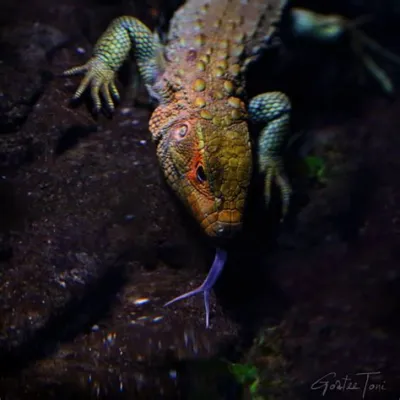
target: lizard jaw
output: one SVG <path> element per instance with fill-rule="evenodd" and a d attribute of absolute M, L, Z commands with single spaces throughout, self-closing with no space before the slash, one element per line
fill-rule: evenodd
<path fill-rule="evenodd" d="M 209 272 L 206 278 L 202 284 L 197 288 L 191 291 L 185 293 L 173 299 L 165 304 L 164 306 L 167 306 L 173 303 L 193 296 L 198 294 L 203 293 L 204 299 L 204 304 L 206 315 L 206 328 L 209 328 L 209 296 L 210 292 L 221 273 L 223 269 L 226 262 L 227 256 L 227 252 L 221 248 L 217 248 L 215 257 L 213 263 Z"/>

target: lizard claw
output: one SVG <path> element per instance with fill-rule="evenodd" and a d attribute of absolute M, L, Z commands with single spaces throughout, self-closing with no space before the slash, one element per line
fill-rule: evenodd
<path fill-rule="evenodd" d="M 281 158 L 276 158 L 268 161 L 266 168 L 264 188 L 265 203 L 268 207 L 271 197 L 271 189 L 272 183 L 274 179 L 279 188 L 281 193 L 282 207 L 282 220 L 287 213 L 289 206 L 290 202 L 290 198 L 292 190 L 288 179 L 284 170 L 283 162 Z"/>
<path fill-rule="evenodd" d="M 226 251 L 218 248 L 211 268 L 206 278 L 202 284 L 197 288 L 193 290 L 183 294 L 173 299 L 165 304 L 164 306 L 167 306 L 173 303 L 193 296 L 198 294 L 203 293 L 204 299 L 204 304 L 206 315 L 206 328 L 210 327 L 209 326 L 209 295 L 211 290 L 221 273 L 226 262 L 227 255 Z"/>
<path fill-rule="evenodd" d="M 118 102 L 120 98 L 118 90 L 115 84 L 115 71 L 109 68 L 104 61 L 97 57 L 92 57 L 86 64 L 72 68 L 62 73 L 65 76 L 70 76 L 84 73 L 85 75 L 80 84 L 73 97 L 74 100 L 80 98 L 86 89 L 90 88 L 91 96 L 94 103 L 94 107 L 95 111 L 99 111 L 101 109 L 102 103 L 100 96 L 101 95 L 105 101 L 108 109 L 113 112 L 115 108 L 114 100 Z"/>

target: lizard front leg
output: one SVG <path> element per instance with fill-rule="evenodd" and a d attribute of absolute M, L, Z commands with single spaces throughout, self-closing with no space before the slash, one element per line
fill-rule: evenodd
<path fill-rule="evenodd" d="M 301 8 L 293 8 L 291 11 L 291 28 L 294 35 L 301 37 L 306 37 L 316 41 L 327 42 L 338 42 L 343 36 L 347 35 L 351 47 L 354 53 L 364 65 L 366 69 L 378 82 L 383 90 L 389 94 L 393 92 L 393 85 L 390 78 L 387 74 L 384 69 L 380 67 L 369 53 L 374 52 L 394 63 L 400 65 L 400 57 L 390 52 L 384 48 L 378 43 L 357 28 L 357 26 L 364 22 L 366 18 L 360 18 L 352 21 L 340 15 L 333 14 L 325 15 Z"/>
<path fill-rule="evenodd" d="M 265 124 L 260 134 L 258 142 L 258 161 L 260 172 L 265 175 L 264 191 L 265 201 L 268 207 L 271 196 L 271 188 L 273 180 L 275 180 L 280 190 L 282 198 L 282 217 L 284 217 L 288 209 L 290 200 L 291 188 L 284 169 L 284 164 L 282 154 L 286 138 L 289 131 L 291 105 L 287 96 L 280 92 L 271 92 L 258 95 L 251 100 L 249 106 L 249 117 L 252 122 Z"/>
<path fill-rule="evenodd" d="M 149 92 L 154 95 L 154 85 L 158 77 L 162 74 L 164 66 L 164 60 L 162 52 L 162 47 L 157 36 L 156 36 L 141 22 L 135 18 L 127 16 L 123 16 L 113 20 L 107 29 L 99 39 L 94 47 L 93 56 L 86 64 L 69 69 L 63 73 L 65 76 L 86 73 L 73 98 L 76 99 L 80 97 L 86 89 L 90 87 L 92 97 L 96 111 L 100 110 L 102 103 L 100 93 L 110 111 L 114 110 L 114 100 L 119 100 L 119 94 L 115 84 L 115 77 L 117 72 L 129 55 L 130 51 L 134 49 L 134 56 L 137 62 L 140 74 Z"/>

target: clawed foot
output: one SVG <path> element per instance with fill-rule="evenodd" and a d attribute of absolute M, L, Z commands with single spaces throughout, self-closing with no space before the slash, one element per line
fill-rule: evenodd
<path fill-rule="evenodd" d="M 204 304 L 206 315 L 206 328 L 210 327 L 209 326 L 209 298 L 210 292 L 216 281 L 221 273 L 226 262 L 227 256 L 227 252 L 221 249 L 217 249 L 216 255 L 214 261 L 210 270 L 206 278 L 202 284 L 197 288 L 191 291 L 177 297 L 166 303 L 165 306 L 167 306 L 177 301 L 185 299 L 201 293 L 203 293 L 204 299 Z"/>
<path fill-rule="evenodd" d="M 282 208 L 282 219 L 284 218 L 288 210 L 290 201 L 291 192 L 292 192 L 290 184 L 285 172 L 283 162 L 281 158 L 274 159 L 270 159 L 266 167 L 265 177 L 264 192 L 265 200 L 267 207 L 269 204 L 271 196 L 271 192 L 272 182 L 275 181 L 279 188 L 281 194 Z"/>
<path fill-rule="evenodd" d="M 109 68 L 105 62 L 99 58 L 93 56 L 86 64 L 69 69 L 63 73 L 64 76 L 68 76 L 80 74 L 86 74 L 75 93 L 72 99 L 78 99 L 86 89 L 90 87 L 91 94 L 96 112 L 100 111 L 102 104 L 100 93 L 104 99 L 109 110 L 113 112 L 115 108 L 114 101 L 119 101 L 120 97 L 115 82 L 115 71 Z"/>

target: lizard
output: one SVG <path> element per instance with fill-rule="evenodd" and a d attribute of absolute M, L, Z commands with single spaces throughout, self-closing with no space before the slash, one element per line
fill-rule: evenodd
<path fill-rule="evenodd" d="M 283 217 L 288 209 L 291 193 L 291 187 L 285 172 L 282 154 L 290 129 L 291 102 L 284 93 L 277 91 L 260 94 L 251 99 L 246 98 L 245 75 L 248 67 L 268 47 L 278 31 L 279 23 L 285 14 L 290 12 L 291 29 L 297 35 L 325 42 L 334 42 L 345 36 L 368 70 L 388 93 L 393 89 L 389 78 L 368 53 L 375 50 L 398 62 L 397 58 L 356 28 L 356 24 L 339 15 L 318 13 L 302 8 L 291 8 L 287 0 L 189 0 L 174 13 L 165 43 L 142 22 L 131 16 L 122 16 L 113 20 L 94 46 L 93 55 L 85 64 L 65 71 L 63 75 L 85 74 L 72 99 L 77 99 L 89 88 L 97 113 L 103 105 L 113 112 L 120 97 L 115 81 L 119 69 L 132 53 L 148 92 L 158 103 L 150 118 L 149 126 L 161 169 L 169 186 L 198 222 L 206 235 L 211 239 L 229 240 L 241 229 L 253 167 L 252 151 L 257 148 L 256 160 L 259 170 L 263 174 L 265 203 L 269 205 L 272 184 L 276 183 L 280 190 Z M 227 260 L 227 253 L 223 246 L 216 245 L 216 255 L 207 277 L 199 287 L 169 301 L 166 305 L 202 293 L 204 297 L 206 327 L 209 328 L 209 295 Z M 253 146 L 248 124 L 262 124 L 257 146 Z"/>

